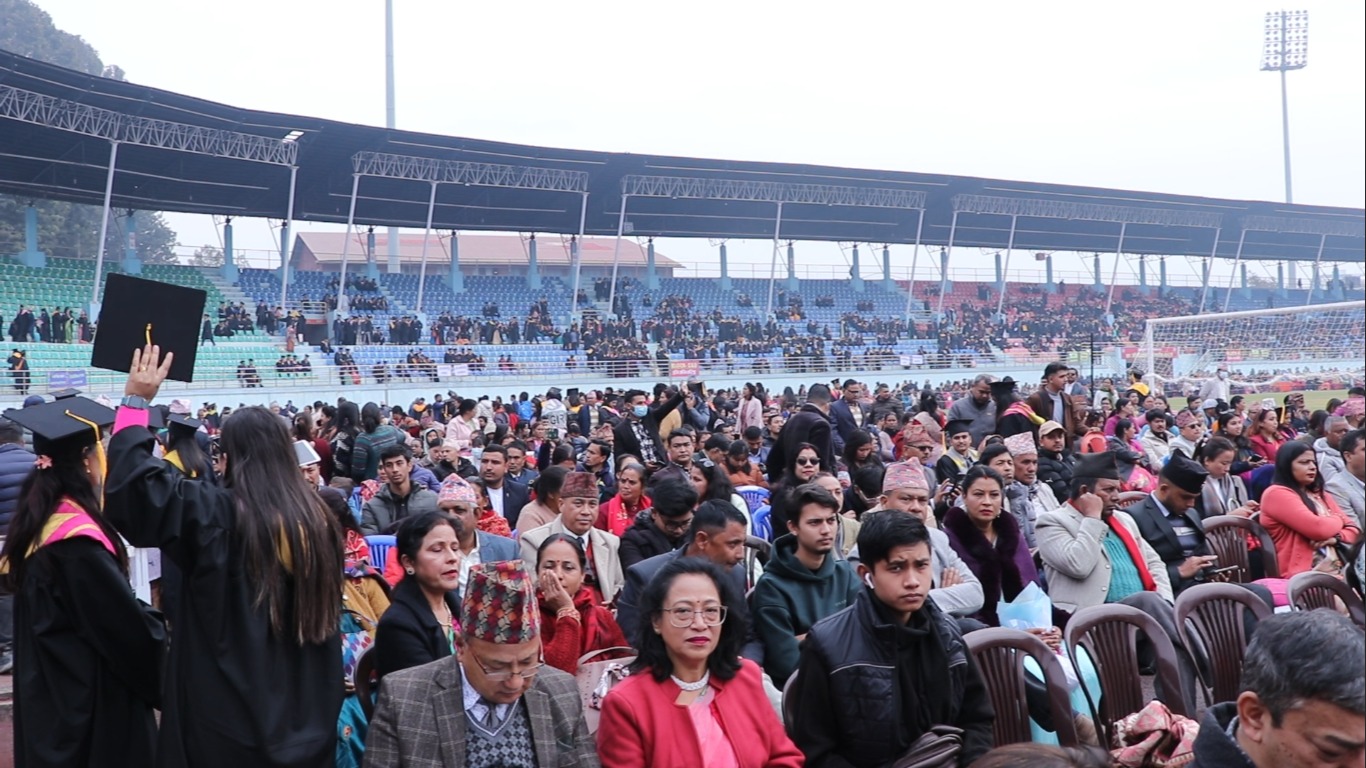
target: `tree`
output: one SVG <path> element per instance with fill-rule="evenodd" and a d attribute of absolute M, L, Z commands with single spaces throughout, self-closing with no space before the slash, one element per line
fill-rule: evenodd
<path fill-rule="evenodd" d="M 191 266 L 202 267 L 219 267 L 223 265 L 225 260 L 223 251 L 219 248 L 215 246 L 207 244 L 196 249 L 191 257 L 189 262 Z"/>

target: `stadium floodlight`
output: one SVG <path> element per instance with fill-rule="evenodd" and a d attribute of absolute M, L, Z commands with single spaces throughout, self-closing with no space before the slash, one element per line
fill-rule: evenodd
<path fill-rule="evenodd" d="M 1271 11 L 1266 14 L 1261 70 L 1279 72 L 1281 88 L 1285 194 L 1287 204 L 1293 202 L 1286 72 L 1307 67 L 1308 41 L 1308 10 L 1290 11 Z"/>

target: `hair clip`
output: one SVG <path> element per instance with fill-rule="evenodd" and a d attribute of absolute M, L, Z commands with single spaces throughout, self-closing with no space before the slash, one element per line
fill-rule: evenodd
<path fill-rule="evenodd" d="M 52 467 L 52 462 L 51 458 L 45 455 L 39 455 L 35 458 L 34 465 L 36 469 L 43 470 L 48 469 Z"/>

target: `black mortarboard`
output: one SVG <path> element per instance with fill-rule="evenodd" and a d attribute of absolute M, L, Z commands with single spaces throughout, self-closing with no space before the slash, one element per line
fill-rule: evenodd
<path fill-rule="evenodd" d="M 202 422 L 184 415 L 178 414 L 169 414 L 166 418 L 166 425 L 168 429 L 174 430 L 182 434 L 192 434 L 198 431 L 202 424 Z"/>
<path fill-rule="evenodd" d="M 47 456 L 69 456 L 81 449 L 95 444 L 115 421 L 115 411 L 86 398 L 72 396 L 51 403 L 4 411 L 4 416 L 33 432 L 35 453 Z"/>
<path fill-rule="evenodd" d="M 944 430 L 944 434 L 951 438 L 953 436 L 961 433 L 970 432 L 970 426 L 972 422 L 969 420 L 955 420 L 947 422 Z"/>
<path fill-rule="evenodd" d="M 990 383 L 991 392 L 993 397 L 998 397 L 1016 392 L 1016 382 L 1008 376 L 998 381 L 994 381 Z"/>
<path fill-rule="evenodd" d="M 1202 465 L 1177 452 L 1173 452 L 1160 473 L 1161 478 L 1189 493 L 1197 494 L 1201 492 L 1209 473 Z"/>
<path fill-rule="evenodd" d="M 167 378 L 191 383 L 199 339 L 200 322 L 205 304 L 206 291 L 111 273 L 107 278 L 90 365 L 99 368 L 128 373 L 134 351 L 143 348 L 149 341 L 160 347 L 161 354 L 174 353 L 174 359 Z"/>
<path fill-rule="evenodd" d="M 1073 476 L 1077 478 L 1102 479 L 1121 480 L 1118 470 L 1115 454 L 1107 451 L 1098 453 L 1084 454 L 1079 457 L 1073 469 Z"/>

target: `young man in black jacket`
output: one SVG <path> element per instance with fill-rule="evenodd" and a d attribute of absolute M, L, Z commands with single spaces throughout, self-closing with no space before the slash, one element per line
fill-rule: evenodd
<path fill-rule="evenodd" d="M 860 575 L 866 587 L 851 606 L 815 624 L 805 638 L 798 668 L 788 693 L 794 703 L 795 721 L 789 730 L 805 755 L 808 768 L 869 768 L 886 765 L 902 757 L 936 724 L 963 729 L 958 765 L 968 765 L 991 749 L 994 714 L 983 679 L 954 621 L 926 599 L 931 586 L 932 554 L 928 531 L 920 520 L 910 515 L 875 515 L 866 521 L 859 533 Z"/>
<path fill-rule="evenodd" d="M 1049 486 L 1057 500 L 1062 501 L 1070 497 L 1075 457 L 1066 447 L 1066 435 L 1064 427 L 1055 421 L 1047 421 L 1040 427 L 1037 477 L 1038 481 Z"/>

